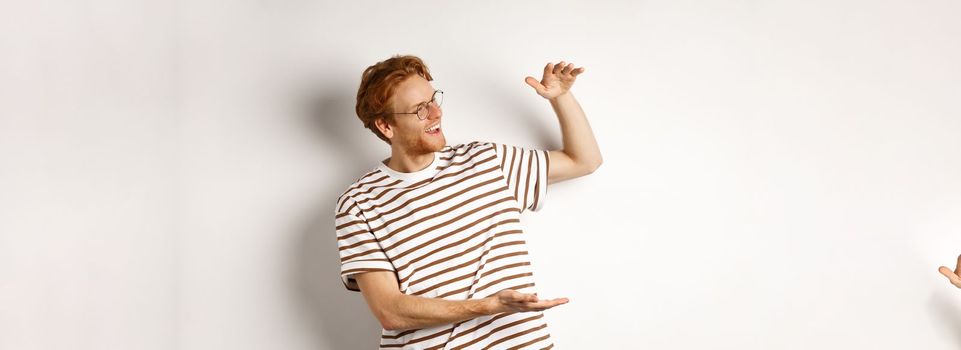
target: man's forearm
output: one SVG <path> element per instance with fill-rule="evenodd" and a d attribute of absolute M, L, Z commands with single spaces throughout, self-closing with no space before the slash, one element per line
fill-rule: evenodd
<path fill-rule="evenodd" d="M 563 145 L 563 151 L 576 162 L 594 167 L 599 166 L 602 161 L 601 154 L 593 132 L 587 120 L 585 113 L 571 92 L 567 92 L 549 100 L 552 107 L 558 117 L 562 135 Z"/>
<path fill-rule="evenodd" d="M 460 301 L 405 295 L 398 295 L 394 301 L 390 324 L 390 329 L 395 330 L 418 329 L 458 322 L 496 313 L 493 301 L 490 297 L 482 299 L 472 299 Z"/>

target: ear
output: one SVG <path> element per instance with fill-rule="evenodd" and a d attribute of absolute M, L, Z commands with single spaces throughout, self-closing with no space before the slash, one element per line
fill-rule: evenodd
<path fill-rule="evenodd" d="M 374 121 L 375 125 L 382 134 L 389 139 L 393 139 L 393 133 L 391 125 L 387 121 L 382 118 L 379 118 Z"/>

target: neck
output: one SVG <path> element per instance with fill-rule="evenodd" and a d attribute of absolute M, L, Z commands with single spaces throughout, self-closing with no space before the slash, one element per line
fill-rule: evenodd
<path fill-rule="evenodd" d="M 434 153 L 410 154 L 402 150 L 393 147 L 390 159 L 384 164 L 395 171 L 407 173 L 419 171 L 424 169 L 432 163 L 434 159 Z"/>

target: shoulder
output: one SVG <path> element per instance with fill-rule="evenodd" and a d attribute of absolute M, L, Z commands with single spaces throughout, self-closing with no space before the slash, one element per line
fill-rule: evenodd
<path fill-rule="evenodd" d="M 444 147 L 446 148 L 442 152 L 444 158 L 451 160 L 459 158 L 474 158 L 480 155 L 484 155 L 488 154 L 494 155 L 496 152 L 496 144 L 488 141 L 473 141 L 471 142 L 458 144 Z"/>
<path fill-rule="evenodd" d="M 446 146 L 444 150 L 449 151 L 456 151 L 460 152 L 470 150 L 478 150 L 493 147 L 494 143 L 486 141 L 472 141 L 468 143 L 463 143 L 459 144 Z"/>
<path fill-rule="evenodd" d="M 379 185 L 383 185 L 383 182 L 389 179 L 389 176 L 376 168 L 364 174 L 355 180 L 338 195 L 336 201 L 336 207 L 338 212 L 344 211 L 352 209 L 352 205 L 357 201 L 355 198 L 369 192 L 371 188 Z"/>
<path fill-rule="evenodd" d="M 454 153 L 460 154 L 469 153 L 473 153 L 482 152 L 494 149 L 498 146 L 498 144 L 490 141 L 476 140 L 478 141 L 472 141 L 468 143 L 464 143 L 446 147 L 445 150 L 448 148 Z"/>

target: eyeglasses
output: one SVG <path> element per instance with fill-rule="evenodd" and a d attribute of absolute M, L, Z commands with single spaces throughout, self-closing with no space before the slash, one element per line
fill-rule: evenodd
<path fill-rule="evenodd" d="M 432 102 L 439 108 L 443 101 L 443 90 L 435 90 L 430 101 L 419 104 L 417 110 L 414 112 L 404 113 L 400 113 L 396 112 L 391 114 L 416 114 L 419 120 L 425 120 L 429 115 L 430 111 L 427 105 Z"/>

